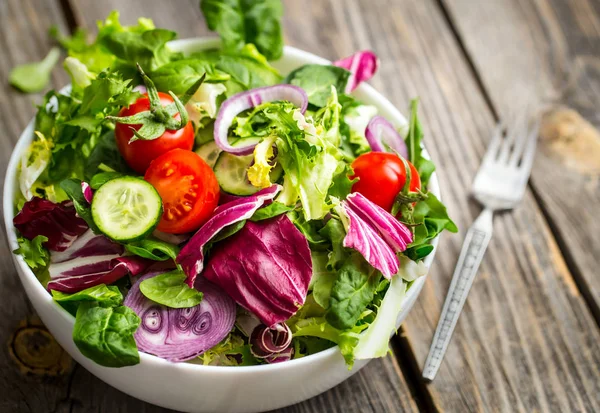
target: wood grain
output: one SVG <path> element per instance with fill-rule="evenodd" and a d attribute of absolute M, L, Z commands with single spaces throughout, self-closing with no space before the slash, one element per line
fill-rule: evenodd
<path fill-rule="evenodd" d="M 529 191 L 516 211 L 496 217 L 494 236 L 437 379 L 427 387 L 417 380 L 417 368 L 424 363 L 463 237 L 444 235 L 427 284 L 404 326 L 405 342 L 396 348 L 402 372 L 394 358 L 374 361 L 350 380 L 319 397 L 281 411 L 293 412 L 332 411 L 368 412 L 433 410 L 444 411 L 600 411 L 600 333 L 575 281 L 589 285 L 589 297 L 597 297 L 593 278 L 587 275 L 595 260 L 587 251 L 598 253 L 597 224 L 591 217 L 595 188 L 577 174 L 558 168 L 555 159 L 544 155 L 537 158 L 534 173 L 535 196 Z M 410 98 L 419 95 L 428 148 L 439 168 L 444 200 L 463 233 L 480 209 L 466 194 L 490 136 L 496 105 L 501 114 L 511 95 L 539 81 L 555 92 L 562 87 L 554 73 L 577 55 L 584 74 L 574 82 L 582 90 L 594 92 L 600 7 L 591 0 L 576 0 L 569 6 L 559 0 L 476 2 L 464 0 L 330 0 L 288 1 L 284 24 L 287 43 L 334 60 L 360 49 L 373 48 L 381 58 L 382 68 L 372 83 L 401 109 L 406 108 Z M 21 376 L 5 350 L 0 355 L 0 383 L 8 394 L 0 400 L 0 411 L 117 412 L 135 411 L 156 412 L 165 410 L 140 402 L 106 385 L 79 366 L 71 376 L 45 381 Z M 41 58 L 49 48 L 45 31 L 52 22 L 65 26 L 57 1 L 0 0 L 0 75 L 4 81 L 12 65 Z M 181 38 L 207 34 L 196 2 L 70 0 L 75 21 L 91 28 L 113 8 L 120 9 L 123 22 L 131 24 L 141 15 L 153 18 L 157 25 L 179 31 Z M 0 260 L 1 340 L 5 341 L 30 311 L 6 251 Z M 33 113 L 30 96 L 17 95 L 2 82 L 0 124 L 8 133 L 0 136 L 0 165 L 5 165 L 12 146 Z M 579 202 L 557 202 L 556 188 L 545 183 L 555 178 L 579 191 L 586 190 Z M 579 102 L 594 98 L 587 95 L 563 99 L 594 122 L 594 110 Z M 440 3 L 447 6 L 461 36 L 459 40 Z M 67 82 L 58 69 L 53 79 L 55 88 Z M 571 240 L 582 252 L 565 249 L 565 240 Z M 465 59 L 464 46 L 476 65 Z M 568 187 L 563 194 L 573 196 L 576 192 Z M 482 93 L 480 79 L 489 95 Z M 568 266 L 561 252 L 567 251 Z M 581 230 L 570 230 L 565 222 Z M 406 373 L 413 381 L 407 384 Z"/>
<path fill-rule="evenodd" d="M 15 65 L 42 59 L 51 48 L 51 42 L 46 32 L 53 23 L 66 30 L 61 10 L 57 2 L 50 2 L 42 0 L 2 0 L 0 4 L 0 49 L 1 53 L 0 66 L 0 131 L 0 189 L 2 191 L 6 166 L 13 147 L 20 134 L 35 112 L 34 102 L 41 101 L 41 94 L 33 95 L 22 95 L 9 86 L 7 80 L 10 69 Z M 62 374 L 50 379 L 30 364 L 35 364 L 35 354 L 16 354 L 22 363 L 18 364 L 9 356 L 9 348 L 14 342 L 10 340 L 14 331 L 32 315 L 32 310 L 13 266 L 11 255 L 8 249 L 3 221 L 0 225 L 0 316 L 0 386 L 2 393 L 0 400 L 0 412 L 49 412 L 58 407 L 66 397 L 70 376 Z M 58 87 L 66 83 L 67 77 L 57 70 L 52 77 L 52 87 Z M 47 345 L 47 337 L 34 334 L 24 339 L 42 339 L 39 345 L 51 349 L 57 348 Z M 24 375 L 19 368 L 24 368 L 30 374 Z M 15 339 L 21 343 L 20 335 Z"/>
<path fill-rule="evenodd" d="M 578 112 L 596 127 L 600 127 L 600 2 L 591 0 L 568 1 L 554 0 L 542 0 L 526 2 L 515 0 L 476 2 L 465 0 L 443 0 L 455 25 L 460 38 L 482 81 L 483 86 L 497 112 L 506 117 L 516 103 L 525 99 L 550 104 L 555 108 L 564 105 Z M 553 139 L 542 136 L 531 183 L 564 253 L 571 270 L 600 324 L 600 279 L 597 266 L 600 253 L 600 221 L 596 218 L 600 207 L 600 137 L 598 133 L 573 135 L 571 126 L 567 123 L 565 133 Z M 563 144 L 560 151 L 553 150 L 557 138 L 567 142 L 576 142 L 586 149 L 571 151 Z M 592 162 L 588 155 L 593 153 L 596 161 L 586 168 L 583 164 Z"/>

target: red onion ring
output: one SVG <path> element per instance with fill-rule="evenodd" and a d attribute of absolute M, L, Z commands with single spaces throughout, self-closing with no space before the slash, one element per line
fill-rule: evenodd
<path fill-rule="evenodd" d="M 258 88 L 239 93 L 229 98 L 221 105 L 214 127 L 214 139 L 218 147 L 222 150 L 235 155 L 247 155 L 253 152 L 256 143 L 245 145 L 247 146 L 234 147 L 228 141 L 228 131 L 235 117 L 244 111 L 250 109 L 263 103 L 277 101 L 288 101 L 299 107 L 302 114 L 306 111 L 308 104 L 308 98 L 306 92 L 301 88 L 297 86 L 286 84 Z"/>
<path fill-rule="evenodd" d="M 408 152 L 406 144 L 402 137 L 391 123 L 381 116 L 374 116 L 368 124 L 365 130 L 365 136 L 373 152 L 387 152 L 385 145 L 386 145 L 402 157 L 407 158 L 408 156 Z"/>
<path fill-rule="evenodd" d="M 148 299 L 141 293 L 139 286 L 142 281 L 157 275 L 163 272 L 155 272 L 139 277 L 124 300 L 124 304 L 132 309 L 141 319 L 141 323 L 134 335 L 139 350 L 175 362 L 190 360 L 198 356 L 213 347 L 226 337 L 232 329 L 235 321 L 236 311 L 235 303 L 219 288 L 204 278 L 197 278 L 195 287 L 204 294 L 202 302 L 195 307 L 178 309 L 170 308 L 158 304 Z"/>

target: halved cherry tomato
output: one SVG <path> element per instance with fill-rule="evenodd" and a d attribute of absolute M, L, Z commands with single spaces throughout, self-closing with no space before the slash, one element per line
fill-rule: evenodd
<path fill-rule="evenodd" d="M 204 160 L 192 151 L 180 149 L 174 149 L 153 160 L 145 173 L 144 179 L 152 184 L 162 198 L 164 212 L 157 229 L 164 232 L 177 234 L 189 232 L 199 228 L 212 214 L 218 203 L 220 192 L 219 186 L 213 171 Z"/>
<path fill-rule="evenodd" d="M 352 166 L 355 174 L 350 178 L 359 178 L 359 181 L 354 184 L 352 188 L 352 192 L 359 192 L 373 202 L 390 212 L 397 195 L 404 187 L 406 180 L 406 173 L 403 161 L 396 154 L 381 152 L 370 152 L 359 156 L 353 161 Z M 410 167 L 411 177 L 409 188 L 410 192 L 415 192 L 421 188 L 421 182 L 417 171 L 413 164 L 407 161 Z"/>
<path fill-rule="evenodd" d="M 168 130 L 158 138 L 153 140 L 139 140 L 129 143 L 133 135 L 132 127 L 139 130 L 142 125 L 129 125 L 116 123 L 115 130 L 116 141 L 118 149 L 128 165 L 138 173 L 143 174 L 146 170 L 152 161 L 160 155 L 172 149 L 179 148 L 188 150 L 192 149 L 194 142 L 194 130 L 190 121 L 182 129 L 176 130 Z M 150 110 L 150 101 L 146 94 L 136 100 L 133 104 L 128 107 L 122 109 L 119 113 L 119 117 L 131 116 L 138 113 Z M 171 96 L 165 93 L 158 92 L 162 106 L 166 106 L 174 101 Z M 176 114 L 175 118 L 179 119 L 180 115 Z"/>

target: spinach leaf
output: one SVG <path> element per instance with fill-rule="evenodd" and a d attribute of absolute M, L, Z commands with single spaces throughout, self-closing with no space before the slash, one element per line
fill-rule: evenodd
<path fill-rule="evenodd" d="M 28 266 L 33 270 L 47 267 L 50 259 L 50 255 L 49 252 L 42 244 L 48 240 L 48 238 L 40 234 L 31 240 L 19 236 L 18 240 L 19 248 L 13 251 L 16 254 L 22 255 Z"/>
<path fill-rule="evenodd" d="M 133 335 L 140 323 L 140 318 L 127 306 L 109 307 L 103 307 L 95 302 L 82 302 L 79 306 L 73 331 L 73 340 L 82 354 L 100 365 L 108 367 L 120 367 L 139 364 L 139 355 Z"/>
<path fill-rule="evenodd" d="M 326 319 L 333 327 L 344 330 L 354 327 L 356 323 L 367 306 L 372 301 L 381 277 L 380 273 L 374 271 L 364 260 L 360 255 L 355 253 L 346 262 L 341 268 L 331 291 L 330 304 L 326 314 Z"/>
<path fill-rule="evenodd" d="M 337 91 L 343 92 L 351 72 L 336 66 L 329 65 L 307 64 L 293 71 L 285 78 L 284 82 L 298 86 L 304 89 L 308 95 L 309 103 L 318 107 L 324 107 L 327 103 L 328 99 L 331 95 L 331 86 L 335 87 Z"/>
<path fill-rule="evenodd" d="M 69 294 L 54 290 L 51 291 L 54 301 L 58 302 L 62 307 L 75 316 L 80 303 L 85 302 L 95 302 L 102 307 L 115 307 L 120 305 L 123 301 L 123 296 L 117 286 L 107 286 L 104 284 L 100 284 L 72 294 Z"/>
<path fill-rule="evenodd" d="M 255 222 L 272 218 L 286 213 L 295 209 L 295 206 L 289 206 L 279 202 L 274 202 L 269 205 L 265 207 L 258 209 L 249 220 Z"/>
<path fill-rule="evenodd" d="M 221 82 L 229 80 L 230 76 L 215 69 L 214 64 L 208 61 L 199 59 L 185 59 L 169 63 L 161 67 L 152 74 L 152 79 L 157 89 L 164 92 L 171 91 L 177 95 L 180 95 L 187 91 L 196 81 L 206 74 L 205 82 Z"/>
<path fill-rule="evenodd" d="M 99 188 L 106 183 L 111 180 L 123 176 L 123 174 L 119 172 L 102 172 L 96 174 L 91 178 L 90 183 L 91 188 L 95 190 Z"/>
<path fill-rule="evenodd" d="M 123 61 L 122 64 L 126 65 L 133 66 L 133 62 L 139 63 L 144 69 L 151 72 L 156 70 L 161 66 L 170 62 L 170 61 L 180 59 L 183 55 L 172 51 L 166 46 L 167 42 L 176 38 L 176 32 L 163 29 L 153 29 L 141 32 L 127 31 L 116 31 L 109 34 L 100 40 L 100 43 L 119 59 Z"/>
<path fill-rule="evenodd" d="M 26 64 L 14 67 L 9 74 L 9 83 L 16 88 L 25 93 L 32 93 L 39 92 L 47 86 L 50 80 L 50 75 L 52 70 L 58 61 L 61 53 L 57 47 L 51 49 L 47 56 L 40 62 Z"/>
<path fill-rule="evenodd" d="M 91 206 L 84 197 L 81 185 L 82 180 L 74 179 L 67 179 L 60 182 L 60 186 L 70 199 L 72 200 L 77 213 L 82 219 L 84 219 L 92 231 L 97 234 L 102 233 L 94 222 L 92 217 Z"/>
<path fill-rule="evenodd" d="M 138 256 L 158 261 L 165 261 L 169 259 L 175 259 L 177 256 L 180 250 L 178 246 L 158 240 L 152 239 L 145 239 L 134 243 L 126 244 L 125 249 L 129 252 Z"/>
<path fill-rule="evenodd" d="M 270 66 L 266 66 L 251 58 L 242 55 L 234 56 L 222 55 L 216 66 L 219 70 L 223 71 L 231 76 L 231 81 L 226 83 L 227 91 L 228 96 L 243 90 L 247 90 L 279 83 L 282 79 L 277 72 L 273 70 Z"/>
<path fill-rule="evenodd" d="M 237 52 L 246 44 L 251 43 L 255 45 L 260 52 L 270 60 L 275 60 L 281 57 L 283 50 L 283 42 L 282 31 L 280 22 L 283 12 L 280 0 L 201 0 L 200 7 L 210 30 L 217 31 L 223 41 L 224 49 L 228 52 Z"/>
<path fill-rule="evenodd" d="M 146 279 L 140 283 L 140 290 L 148 299 L 171 308 L 187 308 L 197 306 L 202 300 L 203 296 L 202 292 L 192 288 L 185 284 L 186 276 L 183 272 L 179 270 L 174 271 L 162 274 Z"/>

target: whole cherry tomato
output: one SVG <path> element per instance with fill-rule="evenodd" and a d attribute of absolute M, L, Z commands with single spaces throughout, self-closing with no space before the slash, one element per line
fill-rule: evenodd
<path fill-rule="evenodd" d="M 152 140 L 139 140 L 129 143 L 130 139 L 134 136 L 131 126 L 138 130 L 142 125 L 133 125 L 121 124 L 117 122 L 115 128 L 115 133 L 117 146 L 121 154 L 129 166 L 138 173 L 143 174 L 153 160 L 164 153 L 176 148 L 191 150 L 194 143 L 194 131 L 192 123 L 188 122 L 184 127 L 178 130 L 166 130 L 159 138 Z M 136 100 L 133 104 L 126 108 L 121 109 L 119 117 L 131 116 L 141 112 L 150 110 L 150 101 L 146 94 Z M 165 93 L 159 92 L 158 93 L 162 106 L 166 106 L 174 101 L 171 96 Z M 176 114 L 175 118 L 179 119 L 180 115 Z"/>
<path fill-rule="evenodd" d="M 395 154 L 382 152 L 370 152 L 359 156 L 353 161 L 352 166 L 355 174 L 350 178 L 359 178 L 358 182 L 354 183 L 352 188 L 352 192 L 359 192 L 371 201 L 390 212 L 397 195 L 404 187 L 406 180 L 406 173 L 403 160 Z M 406 161 L 410 167 L 411 177 L 409 188 L 410 192 L 415 192 L 421 188 L 421 182 L 417 171 L 413 164 L 408 161 Z"/>

